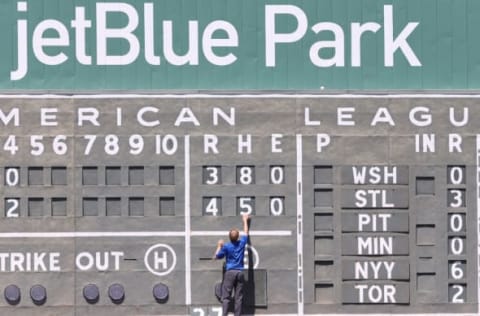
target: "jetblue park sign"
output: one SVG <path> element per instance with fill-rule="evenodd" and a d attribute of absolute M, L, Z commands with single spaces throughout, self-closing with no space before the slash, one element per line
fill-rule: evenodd
<path fill-rule="evenodd" d="M 476 35 L 480 25 L 480 2 L 472 0 L 431 0 L 377 1 L 323 0 L 289 1 L 228 0 L 96 1 L 40 0 L 22 1 L 4 0 L 0 5 L 1 15 L 0 38 L 4 46 L 0 53 L 0 88 L 6 90 L 43 89 L 76 90 L 174 90 L 178 89 L 227 90 L 337 90 L 480 89 L 480 40 Z"/>

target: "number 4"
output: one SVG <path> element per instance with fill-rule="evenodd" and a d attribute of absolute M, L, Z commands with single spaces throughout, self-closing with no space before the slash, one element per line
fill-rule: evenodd
<path fill-rule="evenodd" d="M 207 197 L 205 198 L 204 199 L 204 214 L 206 215 L 210 215 L 214 216 L 221 215 L 221 198 L 219 197 Z"/>
<path fill-rule="evenodd" d="M 9 135 L 3 146 L 4 151 L 10 152 L 11 155 L 16 155 L 14 154 L 18 151 L 18 147 L 16 144 L 16 139 L 15 135 Z"/>

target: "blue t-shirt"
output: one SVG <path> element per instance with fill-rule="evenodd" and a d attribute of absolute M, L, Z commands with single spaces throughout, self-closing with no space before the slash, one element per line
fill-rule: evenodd
<path fill-rule="evenodd" d="M 226 270 L 243 270 L 244 264 L 244 254 L 246 243 L 247 245 L 248 237 L 247 235 L 241 237 L 238 241 L 234 242 L 226 243 L 221 249 L 216 256 L 218 260 L 219 259 L 226 258 Z"/>

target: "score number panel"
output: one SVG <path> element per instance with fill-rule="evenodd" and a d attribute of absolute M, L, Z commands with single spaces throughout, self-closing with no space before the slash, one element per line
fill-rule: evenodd
<path fill-rule="evenodd" d="M 222 97 L 69 98 L 10 98 L 0 102 L 0 171 L 1 183 L 0 286 L 14 285 L 24 294 L 19 302 L 0 301 L 0 308 L 12 310 L 21 307 L 84 311 L 109 307 L 112 311 L 180 314 L 217 315 L 220 307 L 212 291 L 221 280 L 221 262 L 208 260 L 219 238 L 226 239 L 228 228 L 241 226 L 240 214 L 252 214 L 251 240 L 245 264 L 248 286 L 247 311 L 268 314 L 379 313 L 478 313 L 478 258 L 479 140 L 477 100 L 466 98 L 416 98 Z M 121 301 L 105 294 L 93 301 L 85 297 L 86 287 L 106 294 L 113 285 L 125 291 Z M 49 295 L 43 302 L 31 301 L 26 293 L 39 283 Z M 160 289 L 169 295 L 161 300 L 151 295 Z"/>

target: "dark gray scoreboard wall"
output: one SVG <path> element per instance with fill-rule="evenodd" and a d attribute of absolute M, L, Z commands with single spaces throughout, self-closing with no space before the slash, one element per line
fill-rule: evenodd
<path fill-rule="evenodd" d="M 478 312 L 478 233 L 480 100 L 474 97 L 420 96 L 369 97 L 365 96 L 297 97 L 256 95 L 252 96 L 119 96 L 27 97 L 4 96 L 0 101 L 0 261 L 1 315 L 220 315 L 220 306 L 213 292 L 222 279 L 222 262 L 210 260 L 218 238 L 226 239 L 229 228 L 241 225 L 241 213 L 252 213 L 250 244 L 245 262 L 247 282 L 246 313 L 276 315 L 397 313 L 401 314 L 446 313 L 474 314 Z"/>

